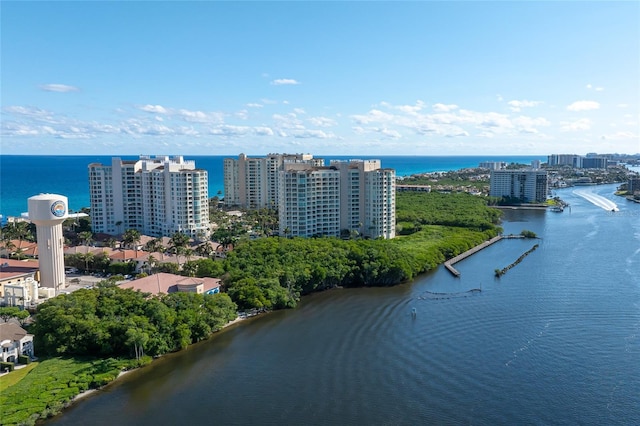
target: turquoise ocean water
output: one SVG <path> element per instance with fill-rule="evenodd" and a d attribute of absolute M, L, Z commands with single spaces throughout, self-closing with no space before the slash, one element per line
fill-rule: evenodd
<path fill-rule="evenodd" d="M 3 217 L 19 215 L 27 210 L 27 198 L 40 193 L 57 193 L 68 197 L 70 209 L 76 210 L 89 206 L 88 165 L 94 162 L 110 164 L 112 156 L 12 156 L 2 155 L 0 159 L 0 213 Z M 381 159 L 383 167 L 395 169 L 398 176 L 405 176 L 422 172 L 456 170 L 461 168 L 476 167 L 483 161 L 495 161 L 516 162 L 529 164 L 533 160 L 546 160 L 545 156 L 316 156 L 325 158 L 326 163 L 333 159 L 343 160 L 353 158 L 368 159 L 377 158 Z M 194 160 L 197 167 L 207 170 L 209 175 L 209 197 L 215 196 L 219 191 L 223 191 L 223 159 L 233 156 L 183 156 L 188 160 Z M 135 159 L 136 157 L 122 156 L 123 159 Z"/>

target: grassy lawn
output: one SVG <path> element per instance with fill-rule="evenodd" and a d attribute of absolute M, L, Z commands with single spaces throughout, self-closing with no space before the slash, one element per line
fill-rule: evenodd
<path fill-rule="evenodd" d="M 101 386 L 115 379 L 123 368 L 130 366 L 131 361 L 111 359 L 102 360 L 69 358 L 50 358 L 30 365 L 30 370 L 23 373 L 28 367 L 14 372 L 17 378 L 11 378 L 9 374 L 0 379 L 1 388 L 0 399 L 0 424 L 5 425 L 33 425 L 37 420 L 53 416 L 59 412 L 77 395 L 85 390 Z M 18 378 L 17 374 L 23 374 Z"/>
<path fill-rule="evenodd" d="M 4 376 L 0 377 L 0 392 L 2 392 L 9 387 L 14 385 L 24 378 L 31 370 L 35 368 L 39 364 L 36 362 L 32 362 L 27 366 L 18 370 L 15 370 L 9 374 L 5 374 Z"/>

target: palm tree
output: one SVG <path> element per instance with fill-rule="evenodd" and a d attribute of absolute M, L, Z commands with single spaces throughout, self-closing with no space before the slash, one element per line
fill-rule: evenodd
<path fill-rule="evenodd" d="M 197 264 L 193 262 L 186 262 L 183 266 L 183 273 L 187 276 L 192 277 L 196 275 L 197 269 Z"/>
<path fill-rule="evenodd" d="M 91 232 L 87 231 L 83 231 L 78 234 L 78 238 L 83 245 L 90 245 L 93 241 L 93 235 Z"/>
<path fill-rule="evenodd" d="M 177 248 L 185 248 L 188 246 L 189 242 L 189 238 L 187 235 L 180 232 L 177 232 L 172 235 L 170 242 L 170 250 L 174 252 L 175 253 Z"/>
<path fill-rule="evenodd" d="M 156 238 L 151 240 L 146 243 L 144 249 L 149 252 L 164 252 L 164 248 L 160 239 Z"/>
<path fill-rule="evenodd" d="M 134 229 L 128 229 L 123 235 L 122 240 L 123 238 L 123 242 L 126 247 L 135 247 L 137 251 L 137 245 L 139 242 L 141 238 L 141 234 L 138 230 Z"/>
<path fill-rule="evenodd" d="M 184 249 L 183 253 L 185 257 L 186 262 L 189 262 L 191 258 L 194 254 L 194 250 L 188 247 Z"/>
<path fill-rule="evenodd" d="M 5 235 L 7 235 L 8 234 L 3 234 L 3 240 L 4 254 L 8 259 L 16 248 L 16 246 L 12 241 L 11 239 L 4 239 Z"/>
<path fill-rule="evenodd" d="M 200 242 L 204 241 L 206 237 L 206 232 L 203 230 L 201 229 L 196 232 L 196 239 L 199 243 Z"/>
<path fill-rule="evenodd" d="M 198 245 L 196 249 L 195 250 L 196 254 L 197 254 L 204 257 L 210 257 L 213 252 L 213 248 L 209 242 L 205 242 L 199 245 Z"/>
<path fill-rule="evenodd" d="M 91 252 L 86 252 L 88 253 L 80 254 L 79 255 L 80 259 L 85 262 L 85 271 L 89 271 L 89 263 L 91 263 L 94 259 L 95 255 Z"/>
<path fill-rule="evenodd" d="M 3 229 L 3 238 L 5 234 L 6 236 L 11 239 L 17 239 L 21 242 L 24 240 L 31 241 L 35 240 L 34 239 L 28 222 L 9 222 Z"/>
<path fill-rule="evenodd" d="M 18 260 L 20 260 L 24 259 L 25 253 L 24 255 L 24 250 L 20 247 L 18 247 L 13 253 L 13 257 Z"/>
<path fill-rule="evenodd" d="M 149 255 L 147 260 L 146 263 L 150 275 L 152 275 L 153 274 L 156 267 L 157 267 L 158 263 L 157 259 L 155 259 L 155 257 L 151 255 Z"/>
<path fill-rule="evenodd" d="M 116 228 L 117 226 L 118 234 L 120 234 L 122 229 L 121 228 L 123 224 L 123 222 L 121 221 L 117 221 L 115 224 Z"/>
<path fill-rule="evenodd" d="M 177 246 L 172 248 L 172 252 L 175 254 L 178 266 L 179 269 L 181 265 L 179 260 L 179 256 L 185 253 L 186 248 L 182 246 Z"/>

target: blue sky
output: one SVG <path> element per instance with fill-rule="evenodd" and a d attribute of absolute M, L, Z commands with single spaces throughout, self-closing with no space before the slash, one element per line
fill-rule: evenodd
<path fill-rule="evenodd" d="M 1 2 L 1 72 L 2 154 L 114 154 L 261 155 L 271 152 L 310 152 L 316 154 L 418 155 L 530 154 L 606 152 L 640 153 L 640 2 L 151 2 Z"/>

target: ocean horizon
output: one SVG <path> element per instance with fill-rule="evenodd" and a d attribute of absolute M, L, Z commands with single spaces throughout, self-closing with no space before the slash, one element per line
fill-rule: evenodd
<path fill-rule="evenodd" d="M 97 162 L 110 165 L 113 156 L 128 160 L 140 158 L 138 156 L 122 155 L 66 155 L 60 156 L 38 155 L 0 155 L 0 216 L 4 219 L 11 216 L 19 216 L 27 211 L 27 201 L 29 197 L 42 193 L 56 193 L 68 197 L 70 210 L 77 211 L 84 207 L 89 207 L 88 164 Z M 397 176 L 407 176 L 420 173 L 440 171 L 449 171 L 478 166 L 482 161 L 499 161 L 529 164 L 533 160 L 546 161 L 546 156 L 538 155 L 527 155 L 515 156 L 511 155 L 453 156 L 409 156 L 405 155 L 391 156 L 361 155 L 313 155 L 318 158 L 324 158 L 327 164 L 332 160 L 365 159 L 380 159 L 383 168 L 395 168 Z M 218 195 L 223 196 L 223 159 L 238 156 L 228 155 L 205 156 L 183 155 L 184 159 L 195 161 L 197 167 L 208 171 L 209 183 L 209 198 Z M 254 157 L 265 157 L 264 153 Z"/>

